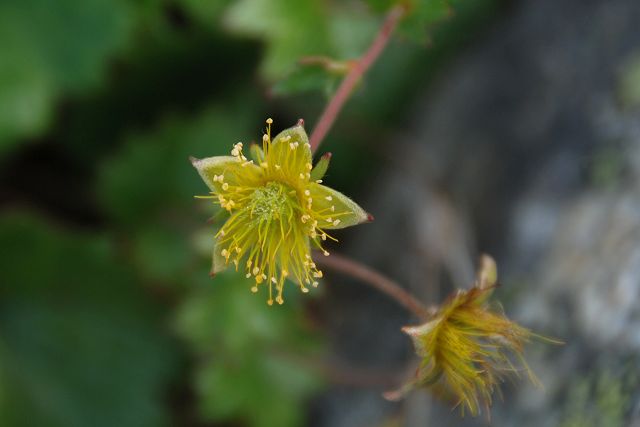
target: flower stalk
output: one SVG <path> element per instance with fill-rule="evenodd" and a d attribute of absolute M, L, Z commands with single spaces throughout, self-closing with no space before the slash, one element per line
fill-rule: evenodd
<path fill-rule="evenodd" d="M 428 308 L 396 282 L 390 279 L 373 269 L 346 257 L 334 253 L 327 257 L 321 257 L 316 251 L 314 258 L 318 264 L 360 280 L 380 291 L 404 307 L 417 317 L 424 320 L 429 317 L 433 310 L 432 308 Z"/>
<path fill-rule="evenodd" d="M 359 60 L 353 62 L 348 73 L 338 88 L 335 94 L 327 105 L 311 135 L 310 142 L 312 152 L 315 152 L 327 134 L 358 82 L 371 66 L 378 58 L 388 43 L 398 24 L 407 11 L 404 5 L 399 4 L 390 9 L 379 32 L 366 52 Z"/>

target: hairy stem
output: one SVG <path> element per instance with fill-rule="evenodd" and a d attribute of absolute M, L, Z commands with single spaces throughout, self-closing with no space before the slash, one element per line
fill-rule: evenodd
<path fill-rule="evenodd" d="M 404 6 L 398 5 L 390 9 L 380 30 L 376 37 L 364 55 L 358 60 L 354 62 L 350 70 L 340 85 L 333 97 L 327 105 L 311 135 L 310 142 L 312 152 L 314 153 L 330 129 L 342 108 L 352 92 L 355 86 L 366 72 L 379 56 L 387 44 L 397 25 L 399 23 L 405 12 Z"/>
<path fill-rule="evenodd" d="M 358 279 L 382 292 L 393 299 L 412 313 L 422 319 L 428 318 L 432 310 L 424 305 L 411 294 L 394 281 L 369 267 L 343 256 L 334 254 L 326 257 L 319 254 L 314 257 L 316 263 Z"/>

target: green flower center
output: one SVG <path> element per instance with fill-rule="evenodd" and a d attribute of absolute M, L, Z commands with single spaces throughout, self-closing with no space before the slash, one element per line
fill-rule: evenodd
<path fill-rule="evenodd" d="M 251 196 L 250 211 L 252 217 L 260 222 L 267 221 L 279 220 L 283 218 L 291 218 L 296 210 L 300 210 L 296 195 L 296 191 L 287 185 L 276 181 L 270 181 L 265 186 L 257 188 Z"/>

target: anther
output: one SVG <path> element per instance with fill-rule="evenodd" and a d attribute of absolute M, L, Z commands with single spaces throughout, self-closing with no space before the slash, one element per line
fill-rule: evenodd
<path fill-rule="evenodd" d="M 270 118 L 267 118 L 266 121 L 267 124 L 272 124 L 273 122 L 274 121 Z"/>

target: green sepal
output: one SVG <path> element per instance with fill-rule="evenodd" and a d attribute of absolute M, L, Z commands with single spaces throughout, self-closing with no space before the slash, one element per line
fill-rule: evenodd
<path fill-rule="evenodd" d="M 262 171 L 260 167 L 253 164 L 243 166 L 241 161 L 238 158 L 230 156 L 216 156 L 203 159 L 190 158 L 192 164 L 196 169 L 210 190 L 214 191 L 219 190 L 220 183 L 213 180 L 215 175 L 223 175 L 225 181 L 232 185 L 255 185 L 260 179 L 262 175 Z"/>
<path fill-rule="evenodd" d="M 341 193 L 328 187 L 315 183 L 310 183 L 309 188 L 313 202 L 313 210 L 319 212 L 327 212 L 333 205 L 335 214 L 331 217 L 335 220 L 339 220 L 338 224 L 330 223 L 323 223 L 321 226 L 326 229 L 339 229 L 359 224 L 365 222 L 373 221 L 373 217 L 365 211 L 356 203 L 348 197 Z"/>
<path fill-rule="evenodd" d="M 296 181 L 299 175 L 309 172 L 308 165 L 312 164 L 312 157 L 308 137 L 305 131 L 302 120 L 299 123 L 292 127 L 284 130 L 273 138 L 271 145 L 266 154 L 266 158 L 270 168 L 276 165 L 281 165 L 284 176 Z M 291 144 L 297 144 L 298 154 L 292 158 L 291 153 L 292 153 Z"/>
<path fill-rule="evenodd" d="M 253 142 L 250 146 L 250 156 L 253 161 L 258 165 L 259 165 L 263 162 L 264 162 L 265 157 L 264 153 L 262 149 L 258 144 L 254 143 Z"/>
<path fill-rule="evenodd" d="M 311 177 L 309 178 L 313 181 L 316 181 L 322 179 L 328 169 L 332 155 L 331 153 L 325 153 L 320 159 L 310 173 Z"/>
<path fill-rule="evenodd" d="M 226 259 L 221 255 L 221 250 L 218 244 L 218 240 L 214 238 L 214 247 L 212 253 L 212 264 L 210 274 L 213 277 L 218 273 L 225 270 L 227 267 Z"/>

